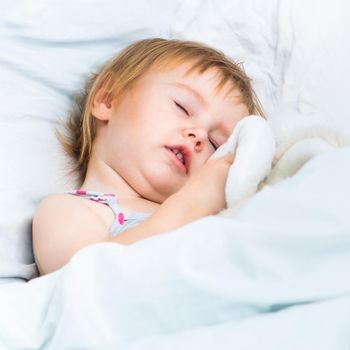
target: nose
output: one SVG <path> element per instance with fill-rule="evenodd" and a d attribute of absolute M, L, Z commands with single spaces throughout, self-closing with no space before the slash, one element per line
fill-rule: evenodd
<path fill-rule="evenodd" d="M 191 140 L 192 143 L 193 141 L 195 151 L 201 151 L 203 148 L 207 139 L 207 132 L 202 128 L 194 128 L 190 129 L 187 129 L 186 132 L 186 138 L 190 138 Z"/>

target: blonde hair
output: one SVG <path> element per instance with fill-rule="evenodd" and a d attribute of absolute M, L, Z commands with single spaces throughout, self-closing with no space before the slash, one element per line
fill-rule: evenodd
<path fill-rule="evenodd" d="M 194 62 L 188 72 L 195 70 L 202 73 L 211 68 L 215 68 L 219 74 L 218 90 L 228 82 L 232 82 L 232 88 L 238 88 L 242 95 L 242 100 L 246 105 L 250 114 L 257 114 L 265 117 L 263 109 L 259 100 L 252 87 L 251 80 L 240 66 L 232 61 L 219 51 L 197 42 L 155 38 L 142 40 L 134 43 L 127 47 L 105 64 L 97 74 L 93 74 L 88 81 L 84 90 L 76 99 L 69 117 L 67 121 L 61 123 L 65 133 L 56 128 L 56 134 L 65 152 L 71 159 L 69 174 L 77 176 L 78 182 L 82 184 L 86 176 L 89 161 L 96 132 L 95 119 L 91 113 L 94 100 L 98 91 L 102 89 L 109 101 L 118 103 L 124 95 L 138 79 L 153 68 L 157 68 L 189 62 Z"/>

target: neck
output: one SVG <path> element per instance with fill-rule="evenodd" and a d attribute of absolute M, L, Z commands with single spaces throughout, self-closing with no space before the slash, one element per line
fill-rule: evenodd
<path fill-rule="evenodd" d="M 81 187 L 82 189 L 106 193 L 112 193 L 116 194 L 120 205 L 131 211 L 146 211 L 148 212 L 153 211 L 160 205 L 141 196 L 117 173 L 105 162 L 101 159 L 92 155 L 90 159 L 85 179 Z"/>
<path fill-rule="evenodd" d="M 89 189 L 100 192 L 111 193 L 115 193 L 119 196 L 126 197 L 130 197 L 142 199 L 142 197 L 128 185 L 126 181 L 110 167 L 102 161 L 91 158 L 87 171 L 85 179 L 81 187 L 84 189 Z"/>

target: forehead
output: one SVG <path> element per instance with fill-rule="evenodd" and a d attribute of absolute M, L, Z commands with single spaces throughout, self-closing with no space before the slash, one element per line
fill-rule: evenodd
<path fill-rule="evenodd" d="M 234 98 L 237 102 L 237 97 L 242 98 L 242 95 L 237 87 L 231 79 L 224 79 L 223 75 L 224 74 L 214 67 L 210 67 L 201 73 L 200 68 L 194 68 L 196 61 L 183 62 L 181 63 L 170 61 L 158 67 L 151 67 L 144 77 L 144 78 L 150 82 L 156 82 L 181 83 L 186 83 L 195 88 L 202 91 L 205 95 L 209 94 L 213 97 L 224 99 L 230 99 Z"/>

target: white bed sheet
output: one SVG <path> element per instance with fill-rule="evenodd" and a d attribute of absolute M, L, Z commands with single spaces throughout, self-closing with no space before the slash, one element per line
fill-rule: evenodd
<path fill-rule="evenodd" d="M 157 349 L 231 349 L 235 347 L 241 349 L 313 349 L 349 349 L 350 305 L 350 282 L 348 269 L 350 262 L 350 219 L 348 213 L 350 165 L 350 147 L 314 158 L 294 177 L 272 188 L 265 188 L 242 208 L 234 220 L 215 216 L 199 220 L 178 230 L 128 246 L 106 243 L 83 249 L 61 270 L 26 283 L 10 283 L 0 287 L 0 345 L 4 348 L 41 348 L 45 343 L 45 349 L 80 348 Z"/>

